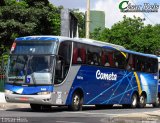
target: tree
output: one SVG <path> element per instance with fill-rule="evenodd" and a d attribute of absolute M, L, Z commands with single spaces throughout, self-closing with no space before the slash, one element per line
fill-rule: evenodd
<path fill-rule="evenodd" d="M 109 42 L 109 37 L 110 39 L 111 32 L 109 28 L 105 28 L 103 31 L 101 28 L 96 28 L 93 33 L 91 33 L 90 37 L 93 39 L 99 40 L 100 41 Z"/>
<path fill-rule="evenodd" d="M 79 10 L 71 10 L 74 14 L 75 16 L 78 20 L 78 30 L 79 28 L 78 32 L 79 30 L 79 35 L 81 38 L 85 37 L 85 17 L 84 19 L 85 16 L 83 12 L 79 12 Z"/>
<path fill-rule="evenodd" d="M 159 37 L 160 29 L 160 25 L 154 25 L 156 26 L 148 25 L 144 27 L 141 31 L 142 32 L 138 34 L 140 35 L 136 35 L 133 40 L 133 43 L 130 45 L 134 48 L 133 49 L 137 50 L 141 52 L 148 53 L 152 53 L 154 54 L 160 47 L 160 35 Z"/>
<path fill-rule="evenodd" d="M 2 0 L 0 3 L 0 43 L 0 53 L 1 55 L 5 52 L 9 51 L 11 45 L 16 37 L 18 37 L 30 35 L 59 35 L 60 33 L 60 9 L 50 4 L 49 4 L 48 0 L 25 0 L 18 2 L 15 1 L 17 0 Z M 0 58 L 0 65 L 2 60 L 2 55 Z"/>
<path fill-rule="evenodd" d="M 123 21 L 117 23 L 113 25 L 111 29 L 111 33 L 110 37 L 109 42 L 124 46 L 125 47 L 128 49 L 133 49 L 133 47 L 131 47 L 132 42 L 133 44 L 133 39 L 135 35 L 139 35 L 139 32 L 140 34 L 142 28 L 144 28 L 144 24 L 141 18 L 137 17 L 139 18 L 136 18 L 135 15 L 133 19 L 131 18 L 129 18 L 125 16 L 124 17 Z"/>
<path fill-rule="evenodd" d="M 142 19 L 138 17 L 130 18 L 124 16 L 123 20 L 115 24 L 111 27 L 111 29 L 106 28 L 103 30 L 99 29 L 95 29 L 95 30 L 91 35 L 93 39 L 100 40 L 107 42 L 124 46 L 127 49 L 145 53 L 150 53 L 155 54 L 156 51 L 160 50 L 160 25 L 156 25 L 152 26 L 153 25 L 147 25 L 145 26 Z"/>
<path fill-rule="evenodd" d="M 35 7 L 40 6 L 44 7 L 42 6 L 48 6 L 49 5 L 49 1 L 47 0 L 24 0 L 28 5 L 33 7 L 34 6 Z"/>
<path fill-rule="evenodd" d="M 38 5 L 38 1 L 34 1 L 34 2 L 27 0 L 26 1 L 28 2 L 22 1 L 20 2 L 16 2 L 16 0 L 5 0 L 5 5 L 0 7 L 0 35 L 1 45 L 3 45 L 9 47 L 10 47 L 13 41 L 16 37 L 30 35 L 59 35 L 60 33 L 60 14 L 59 8 L 49 4 L 48 0 L 41 0 L 41 3 L 45 3 L 38 6 L 37 3 Z"/>

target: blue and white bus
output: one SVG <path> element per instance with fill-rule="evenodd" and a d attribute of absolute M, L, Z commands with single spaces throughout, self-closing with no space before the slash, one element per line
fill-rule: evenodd
<path fill-rule="evenodd" d="M 120 104 L 126 107 L 130 107 L 134 108 L 138 106 L 143 108 L 147 103 L 155 105 L 158 91 L 158 60 L 156 56 L 152 55 L 144 54 L 126 50 L 122 46 L 86 39 L 73 39 L 64 37 L 52 36 L 29 36 L 27 37 L 21 37 L 16 39 L 12 46 L 6 75 L 7 77 L 5 87 L 5 97 L 7 102 L 29 103 L 33 110 L 39 110 L 53 106 L 68 106 L 72 111 L 82 110 L 82 105 L 95 105 L 98 107 L 111 107 L 115 104 Z"/>

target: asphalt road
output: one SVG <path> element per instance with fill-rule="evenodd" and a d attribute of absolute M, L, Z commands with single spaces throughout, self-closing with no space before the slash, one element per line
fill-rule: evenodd
<path fill-rule="evenodd" d="M 29 105 L 28 107 L 22 108 L 17 108 L 3 109 L 0 110 L 0 122 L 7 123 L 33 123 L 81 123 L 159 123 L 160 121 L 160 108 L 153 108 L 150 106 L 147 107 L 142 109 L 125 109 L 120 106 L 115 106 L 111 109 L 97 109 L 93 106 L 84 106 L 83 111 L 73 112 L 68 110 L 67 107 L 52 107 L 52 109 L 48 111 L 49 110 L 46 110 L 42 112 L 34 112 L 30 109 Z"/>

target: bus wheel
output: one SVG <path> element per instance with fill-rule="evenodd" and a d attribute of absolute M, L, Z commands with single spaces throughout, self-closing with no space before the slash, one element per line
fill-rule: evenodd
<path fill-rule="evenodd" d="M 132 96 L 131 100 L 131 104 L 124 104 L 122 105 L 124 109 L 125 108 L 136 108 L 138 103 L 138 98 L 136 93 L 135 92 Z"/>
<path fill-rule="evenodd" d="M 155 108 L 160 106 L 159 98 L 157 98 L 156 102 L 152 104 L 154 106 L 152 107 L 156 107 Z"/>
<path fill-rule="evenodd" d="M 30 104 L 31 109 L 34 111 L 41 111 L 42 109 L 42 105 L 36 104 Z"/>
<path fill-rule="evenodd" d="M 132 99 L 131 106 L 129 107 L 133 108 L 136 108 L 137 107 L 138 99 L 138 98 L 136 93 L 132 95 Z"/>
<path fill-rule="evenodd" d="M 69 109 L 72 111 L 78 111 L 82 110 L 83 100 L 83 98 L 80 93 L 76 92 L 75 92 L 72 97 L 72 101 L 70 106 L 69 104 Z"/>
<path fill-rule="evenodd" d="M 146 106 L 146 97 L 143 93 L 139 98 L 139 100 L 138 107 L 143 108 Z"/>

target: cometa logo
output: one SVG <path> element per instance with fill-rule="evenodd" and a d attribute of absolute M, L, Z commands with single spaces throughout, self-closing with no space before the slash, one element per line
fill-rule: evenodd
<path fill-rule="evenodd" d="M 112 72 L 111 74 L 105 73 L 101 73 L 100 69 L 99 71 L 98 69 L 96 72 L 96 79 L 101 80 L 111 80 L 116 81 L 117 79 L 117 74 L 115 74 Z"/>

